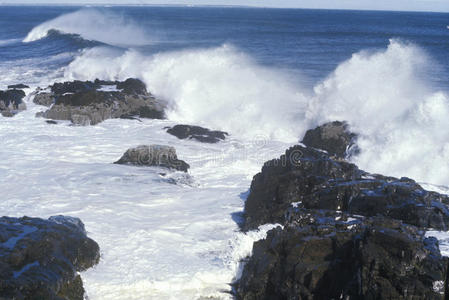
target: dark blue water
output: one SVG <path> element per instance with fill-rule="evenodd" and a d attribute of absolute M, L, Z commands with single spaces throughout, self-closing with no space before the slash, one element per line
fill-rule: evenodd
<path fill-rule="evenodd" d="M 427 73 L 429 80 L 439 88 L 446 89 L 449 85 L 449 13 L 381 12 L 283 9 L 227 8 L 174 7 L 113 7 L 109 8 L 95 8 L 101 12 L 115 14 L 143 29 L 148 35 L 154 37 L 156 42 L 149 45 L 136 47 L 141 51 L 148 54 L 180 49 L 216 47 L 225 44 L 233 45 L 253 58 L 260 64 L 300 72 L 311 86 L 324 78 L 342 62 L 350 58 L 353 54 L 362 50 L 376 50 L 386 48 L 391 38 L 419 45 L 432 59 L 432 71 Z M 31 76 L 40 76 L 39 69 L 45 73 L 53 72 L 70 63 L 79 51 L 86 48 L 98 46 L 98 42 L 86 41 L 80 38 L 58 34 L 51 34 L 46 38 L 30 43 L 21 42 L 34 27 L 58 16 L 79 10 L 80 7 L 6 7 L 0 7 L 0 83 L 18 80 L 37 82 Z M 13 74 L 5 74 L 5 69 L 13 69 Z M 25 70 L 28 63 L 32 72 Z"/>

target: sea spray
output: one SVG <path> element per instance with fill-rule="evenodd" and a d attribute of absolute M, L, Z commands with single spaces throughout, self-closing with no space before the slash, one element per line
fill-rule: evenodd
<path fill-rule="evenodd" d="M 395 176 L 409 176 L 421 181 L 445 185 L 449 184 L 449 169 L 440 162 L 449 160 L 449 121 L 443 117 L 449 113 L 448 97 L 446 93 L 432 90 L 423 75 L 429 64 L 429 59 L 424 51 L 417 46 L 392 39 L 386 50 L 355 53 L 349 60 L 342 63 L 323 81 L 315 86 L 313 93 L 309 93 L 286 74 L 278 70 L 262 66 L 254 62 L 248 55 L 229 45 L 213 48 L 168 52 L 146 56 L 135 50 L 122 51 L 99 48 L 88 49 L 65 69 L 66 79 L 92 79 L 96 78 L 119 79 L 136 76 L 143 79 L 154 94 L 172 103 L 168 116 L 173 121 L 203 125 L 222 130 L 247 139 L 254 139 L 261 136 L 292 143 L 299 140 L 307 129 L 331 120 L 346 120 L 360 136 L 359 143 L 361 154 L 353 159 L 360 167 L 370 171 Z"/>

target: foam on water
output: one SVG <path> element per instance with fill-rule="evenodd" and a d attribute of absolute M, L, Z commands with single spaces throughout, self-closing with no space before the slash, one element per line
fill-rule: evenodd
<path fill-rule="evenodd" d="M 87 40 L 97 41 L 111 45 L 124 46 L 131 46 L 146 45 L 151 43 L 151 39 L 147 35 L 141 28 L 125 17 L 108 11 L 102 11 L 98 9 L 88 8 L 62 15 L 56 18 L 38 25 L 30 31 L 23 41 L 25 43 L 39 40 L 45 38 L 52 30 L 67 34 L 76 34 Z"/>
<path fill-rule="evenodd" d="M 245 196 L 241 193 L 247 190 L 253 175 L 257 173 L 265 160 L 278 156 L 289 144 L 275 142 L 261 143 L 232 138 L 216 146 L 178 139 L 164 132 L 163 127 L 173 125 L 173 121 L 144 120 L 140 122 L 128 120 L 108 120 L 96 126 L 88 127 L 68 126 L 67 122 L 51 125 L 46 124 L 43 119 L 34 117 L 35 113 L 45 108 L 34 105 L 30 100 L 26 111 L 13 118 L 1 119 L 0 185 L 3 189 L 2 214 L 10 216 L 32 216 L 47 217 L 60 214 L 78 217 L 84 222 L 89 236 L 98 242 L 101 248 L 101 260 L 99 265 L 81 275 L 90 299 L 196 299 L 209 296 L 225 299 L 229 298 L 230 283 L 238 272 L 240 259 L 250 254 L 253 241 L 263 237 L 270 226 L 263 226 L 259 232 L 241 233 L 236 222 L 241 214 Z M 167 170 L 117 165 L 112 164 L 129 148 L 141 144 L 164 144 L 176 147 L 179 158 L 190 163 L 192 179 L 176 185 L 172 184 L 170 178 L 182 178 L 181 174 L 165 178 L 158 174 Z"/>

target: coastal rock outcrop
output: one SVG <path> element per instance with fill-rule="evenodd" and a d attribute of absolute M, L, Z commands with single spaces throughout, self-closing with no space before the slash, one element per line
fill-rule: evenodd
<path fill-rule="evenodd" d="M 57 83 L 44 90 L 37 90 L 33 101 L 37 104 L 50 107 L 47 111 L 37 114 L 47 119 L 60 120 L 69 120 L 76 125 L 95 125 L 107 119 L 114 118 L 125 118 L 134 117 L 160 119 L 164 118 L 165 103 L 155 98 L 147 92 L 145 84 L 139 80 L 130 78 L 123 82 L 113 81 L 103 81 L 99 80 L 91 81 L 75 81 L 71 82 Z"/>
<path fill-rule="evenodd" d="M 167 129 L 167 133 L 175 136 L 180 139 L 193 139 L 205 143 L 217 143 L 225 139 L 228 133 L 221 131 L 213 131 L 199 126 L 183 125 L 176 125 L 172 127 Z"/>
<path fill-rule="evenodd" d="M 335 156 L 340 158 L 344 158 L 355 154 L 359 151 L 356 145 L 357 135 L 349 131 L 348 124 L 345 122 L 334 121 L 320 126 L 314 129 L 308 130 L 303 138 L 302 143 L 307 146 L 327 151 L 330 155 Z"/>
<path fill-rule="evenodd" d="M 174 147 L 159 145 L 141 145 L 137 147 L 129 149 L 125 153 L 115 164 L 127 164 L 141 166 L 154 166 L 177 170 L 180 171 L 187 172 L 190 167 L 185 161 L 178 159 L 175 148 Z"/>
<path fill-rule="evenodd" d="M 280 226 L 268 232 L 267 238 L 254 244 L 253 255 L 245 266 L 237 288 L 237 299 L 251 300 L 261 299 L 446 299 L 448 259 L 441 256 L 438 246 L 438 241 L 434 238 L 426 238 L 423 231 L 416 227 L 389 218 L 379 217 L 352 217 L 333 211 L 299 209 L 290 214 L 290 221 L 282 230 Z"/>
<path fill-rule="evenodd" d="M 18 218 L 4 217 L 0 218 L 0 299 L 55 299 L 80 300 L 84 299 L 84 291 L 82 281 L 78 273 L 89 268 L 98 263 L 100 257 L 98 244 L 86 236 L 86 232 L 83 223 L 77 218 L 62 216 L 54 216 L 47 220 L 27 217 Z"/>
<path fill-rule="evenodd" d="M 9 89 L 5 91 L 0 91 L 0 113 L 5 117 L 12 117 L 16 114 L 21 111 L 26 110 L 26 104 L 22 101 L 25 96 L 25 92 L 19 89 Z"/>
<path fill-rule="evenodd" d="M 254 177 L 245 206 L 243 230 L 252 230 L 263 224 L 276 223 L 282 225 L 268 232 L 267 238 L 254 243 L 253 253 L 245 265 L 241 278 L 236 282 L 235 294 L 238 299 L 441 299 L 449 298 L 448 276 L 449 260 L 441 255 L 437 238 L 424 236 L 428 229 L 449 230 L 449 196 L 427 191 L 411 179 L 389 177 L 369 173 L 342 159 L 313 148 L 298 145 L 290 148 L 280 158 L 266 162 L 261 172 Z"/>
<path fill-rule="evenodd" d="M 264 164 L 261 172 L 254 177 L 245 207 L 246 220 L 245 225 L 246 230 L 257 228 L 260 224 L 283 222 L 286 208 L 295 203 L 301 202 L 307 209 L 324 209 L 345 211 L 349 213 L 367 216 L 381 215 L 400 220 L 408 224 L 426 228 L 434 228 L 440 230 L 449 230 L 449 196 L 427 191 L 410 178 L 396 178 L 373 174 L 361 170 L 355 165 L 345 161 L 332 159 L 329 155 L 320 151 L 298 145 L 291 148 L 279 159 L 272 160 Z"/>

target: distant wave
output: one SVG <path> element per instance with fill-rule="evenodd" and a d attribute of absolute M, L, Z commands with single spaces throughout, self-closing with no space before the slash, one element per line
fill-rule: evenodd
<path fill-rule="evenodd" d="M 20 39 L 8 39 L 4 40 L 0 40 L 0 47 L 3 46 L 4 46 L 17 43 L 21 41 Z"/>
<path fill-rule="evenodd" d="M 80 10 L 72 13 L 62 15 L 56 18 L 38 25 L 31 30 L 23 41 L 25 43 L 36 41 L 48 37 L 50 33 L 56 31 L 63 34 L 72 34 L 77 35 L 87 40 L 96 41 L 107 44 L 118 46 L 138 46 L 150 44 L 152 42 L 142 29 L 123 17 L 112 13 L 89 8 Z"/>

